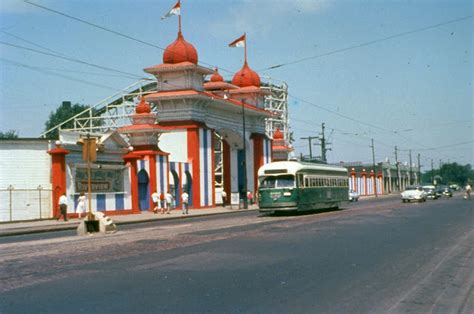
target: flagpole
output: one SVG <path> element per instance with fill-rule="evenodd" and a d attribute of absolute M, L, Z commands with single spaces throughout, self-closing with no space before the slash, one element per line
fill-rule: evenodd
<path fill-rule="evenodd" d="M 247 64 L 247 50 L 246 37 L 246 33 L 244 33 L 244 56 L 245 64 Z"/>
<path fill-rule="evenodd" d="M 181 11 L 180 14 L 178 16 L 179 29 L 179 33 L 181 33 Z M 180 7 L 180 0 L 178 0 L 178 3 Z"/>

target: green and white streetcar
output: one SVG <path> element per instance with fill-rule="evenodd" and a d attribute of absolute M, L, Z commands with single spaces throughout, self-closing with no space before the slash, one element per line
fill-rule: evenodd
<path fill-rule="evenodd" d="M 334 208 L 338 208 L 343 203 L 348 201 L 348 194 L 349 190 L 347 169 L 340 167 L 323 164 L 309 163 L 294 161 L 281 161 L 267 164 L 261 167 L 258 171 L 258 179 L 259 183 L 258 194 L 258 199 L 260 212 L 303 211 Z"/>

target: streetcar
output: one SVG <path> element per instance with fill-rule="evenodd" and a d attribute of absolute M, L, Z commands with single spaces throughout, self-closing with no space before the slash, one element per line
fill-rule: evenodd
<path fill-rule="evenodd" d="M 281 161 L 269 163 L 263 166 L 258 170 L 258 179 L 259 183 L 258 194 L 258 202 L 260 212 L 304 211 L 337 208 L 342 204 L 349 201 L 349 193 L 348 174 L 347 169 L 342 167 L 320 164 L 292 161 Z"/>

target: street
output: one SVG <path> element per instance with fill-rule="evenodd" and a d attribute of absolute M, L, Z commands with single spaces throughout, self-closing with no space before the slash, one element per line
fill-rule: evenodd
<path fill-rule="evenodd" d="M 121 229 L 115 234 L 80 237 L 65 233 L 60 236 L 30 235 L 22 240 L 0 242 L 0 313 L 274 313 L 474 313 L 474 262 L 473 202 L 464 200 L 459 194 L 452 198 L 416 203 L 403 204 L 398 197 L 383 197 L 349 204 L 339 211 L 293 215 L 267 216 L 255 212 L 167 222 L 143 224 Z"/>

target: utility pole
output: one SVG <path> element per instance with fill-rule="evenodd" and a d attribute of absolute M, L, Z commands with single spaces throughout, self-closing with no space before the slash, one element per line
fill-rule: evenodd
<path fill-rule="evenodd" d="M 371 145 L 372 151 L 373 165 L 374 179 L 373 183 L 375 196 L 377 199 L 378 195 L 377 190 L 377 185 L 376 183 L 377 179 L 377 175 L 375 161 L 375 154 L 374 141 L 375 140 L 371 139 Z"/>
<path fill-rule="evenodd" d="M 245 112 L 245 108 L 244 104 L 246 99 L 242 99 L 241 103 L 242 107 L 242 120 L 243 136 L 242 140 L 243 144 L 243 153 L 244 157 L 242 162 L 243 174 L 243 203 L 244 209 L 248 209 L 247 186 L 247 171 L 246 160 L 247 156 L 246 151 L 246 129 Z"/>
<path fill-rule="evenodd" d="M 418 184 L 421 184 L 422 180 L 421 179 L 421 168 L 420 159 L 420 155 L 419 152 L 417 156 L 418 162 L 418 177 L 417 175 L 418 180 Z"/>
<path fill-rule="evenodd" d="M 431 181 L 433 184 L 434 180 L 434 172 L 433 159 L 431 159 Z"/>
<path fill-rule="evenodd" d="M 401 190 L 401 184 L 400 169 L 398 159 L 398 149 L 396 145 L 395 147 L 395 158 L 396 162 L 397 176 L 398 188 L 400 192 Z"/>
<path fill-rule="evenodd" d="M 304 140 L 308 140 L 309 144 L 309 148 L 310 162 L 312 159 L 312 141 L 313 139 L 317 139 L 320 137 L 316 136 L 311 136 L 307 137 L 301 137 L 300 139 Z"/>
<path fill-rule="evenodd" d="M 320 137 L 316 137 L 319 139 L 320 139 L 321 144 L 314 144 L 317 145 L 321 145 L 321 160 L 326 163 L 327 161 L 327 155 L 326 153 L 332 149 L 328 148 L 327 149 L 327 145 L 332 144 L 327 142 L 326 143 L 325 132 L 325 123 L 322 123 L 322 132 Z"/>
<path fill-rule="evenodd" d="M 412 179 L 413 174 L 412 173 L 412 152 L 410 148 L 409 153 L 409 164 L 410 162 L 409 169 L 409 184 L 411 185 L 413 184 Z"/>

